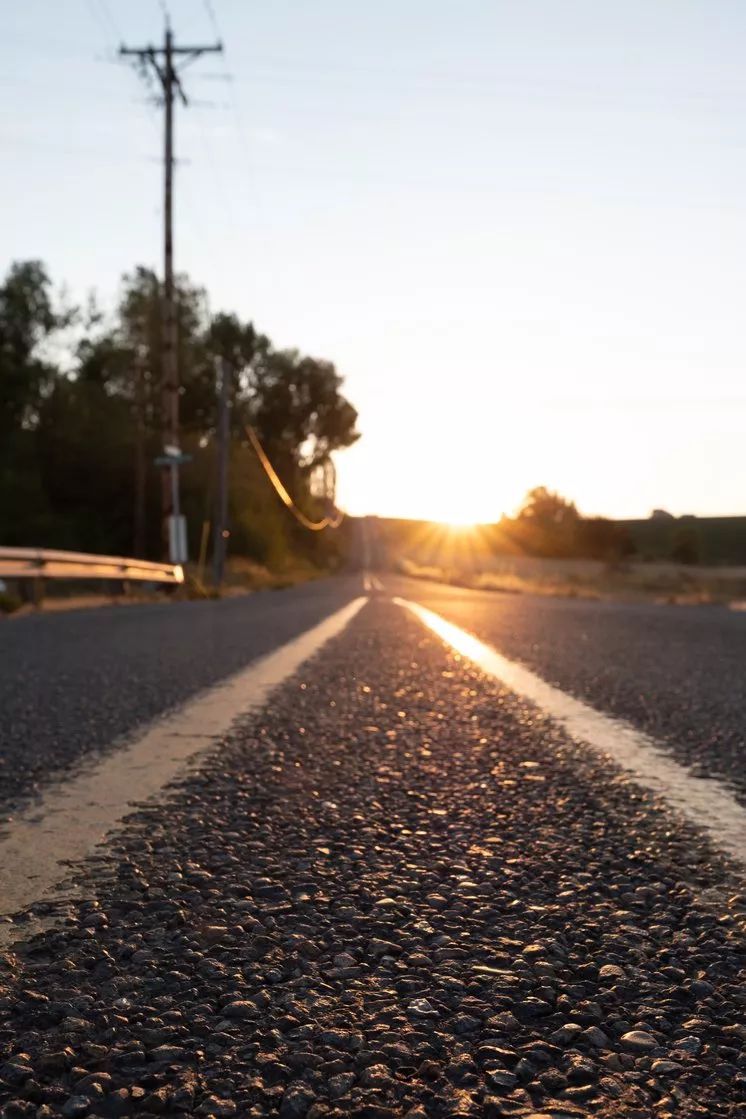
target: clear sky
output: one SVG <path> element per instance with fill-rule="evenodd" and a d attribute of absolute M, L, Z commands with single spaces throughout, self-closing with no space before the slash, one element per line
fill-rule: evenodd
<path fill-rule="evenodd" d="M 335 361 L 360 414 L 361 442 L 338 459 L 340 502 L 352 511 L 461 520 L 495 519 L 536 483 L 558 489 L 589 513 L 644 517 L 653 506 L 700 514 L 746 512 L 746 5 L 737 0 L 213 0 L 226 59 L 203 58 L 184 75 L 193 106 L 177 113 L 176 264 L 209 290 L 212 306 L 248 316 L 276 341 Z M 155 0 L 26 0 L 3 6 L 0 40 L 0 267 L 16 258 L 41 257 L 76 298 L 95 286 L 110 305 L 121 273 L 139 262 L 161 267 L 161 117 L 132 68 L 114 60 L 119 38 L 138 46 L 163 35 L 162 5 Z M 216 35 L 205 0 L 169 0 L 177 39 L 209 42 Z"/>

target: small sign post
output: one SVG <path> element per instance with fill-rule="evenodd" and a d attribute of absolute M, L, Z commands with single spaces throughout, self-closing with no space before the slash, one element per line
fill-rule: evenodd
<path fill-rule="evenodd" d="M 173 445 L 165 445 L 164 454 L 155 458 L 154 462 L 156 466 L 170 469 L 171 475 L 172 497 L 172 507 L 173 513 L 168 518 L 169 559 L 172 564 L 183 564 L 187 562 L 188 558 L 186 519 L 180 512 L 179 501 L 178 470 L 180 466 L 192 461 L 193 455 L 180 452 L 179 448 Z"/>

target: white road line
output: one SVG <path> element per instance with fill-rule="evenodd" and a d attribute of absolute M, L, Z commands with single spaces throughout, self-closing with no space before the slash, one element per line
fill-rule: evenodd
<path fill-rule="evenodd" d="M 662 745 L 627 722 L 610 717 L 549 684 L 524 666 L 507 658 L 469 633 L 415 602 L 395 597 L 393 601 L 409 610 L 456 651 L 475 663 L 486 673 L 498 679 L 514 692 L 534 703 L 564 727 L 568 733 L 614 761 L 633 775 L 637 783 L 653 791 L 706 832 L 712 844 L 742 865 L 746 865 L 746 810 L 737 801 L 727 785 L 716 780 L 694 778 L 686 768 L 674 760 Z"/>
<path fill-rule="evenodd" d="M 170 715 L 150 725 L 142 736 L 46 792 L 40 801 L 12 820 L 0 841 L 0 914 L 7 916 L 45 898 L 70 875 L 69 862 L 78 863 L 120 823 L 133 804 L 155 796 L 184 769 L 187 763 L 215 746 L 215 740 L 223 737 L 237 718 L 264 706 L 272 690 L 279 686 L 351 621 L 368 599 L 360 596 L 307 632 L 191 700 Z M 25 926 L 0 923 L 0 948 L 25 934 Z"/>

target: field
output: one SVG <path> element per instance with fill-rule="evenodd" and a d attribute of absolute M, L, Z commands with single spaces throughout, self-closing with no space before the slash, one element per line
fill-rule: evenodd
<path fill-rule="evenodd" d="M 641 558 L 655 560 L 669 557 L 677 539 L 686 534 L 694 541 L 699 560 L 704 565 L 746 565 L 746 517 L 740 516 L 724 517 L 702 517 L 654 518 L 616 522 L 627 531 L 637 554 Z"/>
<path fill-rule="evenodd" d="M 402 572 L 417 577 L 446 582 L 455 585 L 506 592 L 603 599 L 650 600 L 674 604 L 726 603 L 733 605 L 746 601 L 746 567 L 711 567 L 684 565 L 663 562 L 611 564 L 591 560 L 493 556 L 482 560 L 479 570 L 460 567 L 419 564 L 408 558 L 401 558 L 397 565 Z"/>
<path fill-rule="evenodd" d="M 695 518 L 662 516 L 643 520 L 615 522 L 627 533 L 634 552 L 629 558 L 613 562 L 580 558 L 550 558 L 523 554 L 504 522 L 462 530 L 434 523 L 384 518 L 368 518 L 371 561 L 378 567 L 458 585 L 505 592 L 601 598 L 643 599 L 673 603 L 746 602 L 746 517 Z M 684 539 L 699 562 L 675 562 L 672 555 Z"/>

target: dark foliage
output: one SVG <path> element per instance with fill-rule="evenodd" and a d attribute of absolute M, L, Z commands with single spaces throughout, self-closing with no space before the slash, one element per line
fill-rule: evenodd
<path fill-rule="evenodd" d="M 141 267 L 124 277 L 117 311 L 109 322 L 92 305 L 86 313 L 61 310 L 54 302 L 49 276 L 40 261 L 13 263 L 0 289 L 0 543 L 158 556 L 161 546 L 159 471 L 153 460 L 162 452 L 161 347 L 162 314 L 160 281 L 152 271 Z M 230 514 L 233 552 L 279 566 L 299 551 L 323 565 L 336 552 L 336 544 L 298 532 L 261 473 L 245 441 L 245 423 L 253 423 L 296 501 L 313 516 L 325 509 L 312 495 L 311 472 L 329 463 L 331 454 L 357 440 L 356 411 L 341 393 L 342 380 L 332 363 L 275 348 L 267 337 L 233 314 L 207 315 L 205 292 L 181 276 L 176 284 L 181 426 L 184 447 L 194 459 L 182 472 L 183 499 L 195 554 L 203 522 L 212 518 L 215 484 L 216 365 L 226 361 L 232 382 Z"/>

